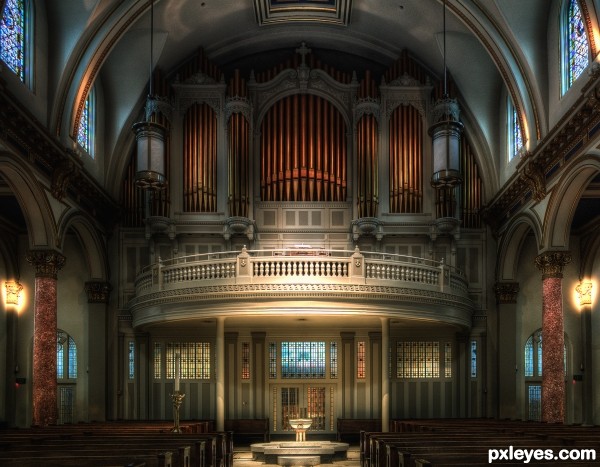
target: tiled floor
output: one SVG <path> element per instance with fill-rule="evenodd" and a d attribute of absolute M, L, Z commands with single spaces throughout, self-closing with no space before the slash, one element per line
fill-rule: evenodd
<path fill-rule="evenodd" d="M 268 465 L 260 461 L 256 461 L 252 460 L 252 455 L 249 447 L 242 446 L 234 449 L 234 467 L 259 467 Z M 359 450 L 358 446 L 350 446 L 347 456 L 347 460 L 340 461 L 336 461 L 332 464 L 329 464 L 333 467 L 358 467 L 360 463 Z"/>

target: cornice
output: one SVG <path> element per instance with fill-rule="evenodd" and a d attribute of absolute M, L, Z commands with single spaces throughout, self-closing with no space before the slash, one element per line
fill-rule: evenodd
<path fill-rule="evenodd" d="M 546 195 L 548 186 L 562 173 L 567 162 L 580 155 L 588 148 L 589 143 L 600 136 L 600 69 L 595 69 L 577 101 L 532 152 L 526 153 L 518 164 L 516 171 L 491 202 L 484 210 L 484 219 L 496 232 L 509 221 L 512 216 L 528 203 L 541 201 Z"/>
<path fill-rule="evenodd" d="M 55 136 L 46 128 L 30 113 L 16 102 L 18 101 L 0 83 L 0 138 L 26 163 L 33 166 L 42 177 L 46 179 L 51 189 L 52 196 L 60 201 L 65 197 L 71 198 L 85 212 L 92 218 L 99 221 L 106 230 L 115 224 L 118 207 L 108 194 L 92 177 L 85 169 L 82 162 L 75 152 L 62 146 Z"/>

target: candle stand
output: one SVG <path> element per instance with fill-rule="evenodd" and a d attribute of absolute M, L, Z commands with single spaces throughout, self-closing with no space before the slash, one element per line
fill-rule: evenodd
<path fill-rule="evenodd" d="M 176 433 L 182 433 L 180 426 L 180 407 L 183 401 L 185 394 L 178 390 L 176 390 L 171 396 L 173 402 L 174 414 L 174 426 L 171 430 L 171 432 Z"/>

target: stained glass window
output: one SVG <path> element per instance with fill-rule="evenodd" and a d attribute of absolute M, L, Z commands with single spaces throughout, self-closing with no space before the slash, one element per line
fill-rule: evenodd
<path fill-rule="evenodd" d="M 249 342 L 242 342 L 242 379 L 250 379 L 250 346 Z"/>
<path fill-rule="evenodd" d="M 452 377 L 452 343 L 448 342 L 445 343 L 444 354 L 444 375 L 447 379 Z"/>
<path fill-rule="evenodd" d="M 366 379 L 366 349 L 364 341 L 359 341 L 358 344 L 357 355 L 358 359 L 357 366 L 357 379 Z"/>
<path fill-rule="evenodd" d="M 27 22 L 25 4 L 25 0 L 6 0 L 0 23 L 0 59 L 19 77 L 21 81 L 25 82 L 25 62 L 26 26 Z"/>
<path fill-rule="evenodd" d="M 528 388 L 528 416 L 529 420 L 541 421 L 541 385 L 529 385 Z"/>
<path fill-rule="evenodd" d="M 57 351 L 56 355 L 57 361 L 57 379 L 62 379 L 66 378 L 73 379 L 77 379 L 77 348 L 74 339 L 65 332 L 60 330 L 57 333 Z"/>
<path fill-rule="evenodd" d="M 538 330 L 530 336 L 525 343 L 524 354 L 525 369 L 524 372 L 526 377 L 542 377 L 542 331 Z M 564 349 L 563 359 L 565 374 L 567 370 L 567 349 L 565 344 Z"/>
<path fill-rule="evenodd" d="M 477 341 L 473 340 L 471 342 L 471 369 L 470 371 L 472 379 L 477 377 Z"/>
<path fill-rule="evenodd" d="M 281 378 L 325 378 L 325 342 L 281 342 Z"/>
<path fill-rule="evenodd" d="M 77 140 L 79 145 L 91 156 L 94 157 L 95 112 L 95 88 L 92 88 L 85 102 L 78 128 Z"/>
<path fill-rule="evenodd" d="M 508 157 L 510 161 L 519 154 L 523 147 L 523 135 L 518 112 L 511 99 L 507 99 L 508 130 Z"/>
<path fill-rule="evenodd" d="M 276 343 L 270 341 L 269 346 L 269 379 L 277 379 L 277 348 Z"/>
<path fill-rule="evenodd" d="M 180 375 L 181 379 L 210 379 L 211 375 L 211 354 L 210 343 L 206 342 L 182 342 L 178 343 L 167 343 L 166 350 L 166 379 L 175 379 L 175 354 L 180 353 Z"/>
<path fill-rule="evenodd" d="M 130 379 L 134 379 L 135 375 L 135 345 L 134 341 L 129 341 L 128 346 L 128 378 Z"/>
<path fill-rule="evenodd" d="M 440 354 L 439 342 L 426 342 L 422 341 L 418 342 L 403 342 L 397 341 L 397 378 L 439 378 Z M 448 350 L 448 347 L 445 348 L 451 360 L 451 354 Z"/>
<path fill-rule="evenodd" d="M 161 369 L 162 365 L 162 355 L 161 344 L 159 343 L 155 343 L 154 346 L 154 378 L 156 379 L 160 379 L 162 373 Z"/>
<path fill-rule="evenodd" d="M 566 15 L 566 20 L 563 27 L 563 33 L 564 37 L 563 42 L 565 49 L 563 55 L 563 72 L 565 76 L 564 82 L 563 92 L 570 88 L 574 82 L 583 72 L 587 67 L 589 63 L 589 45 L 587 37 L 584 19 L 577 0 L 569 0 Z"/>
<path fill-rule="evenodd" d="M 338 370 L 337 342 L 331 342 L 330 345 L 330 378 L 337 378 Z"/>

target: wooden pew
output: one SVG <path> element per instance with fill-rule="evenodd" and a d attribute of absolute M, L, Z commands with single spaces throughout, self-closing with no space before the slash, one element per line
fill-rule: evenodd
<path fill-rule="evenodd" d="M 269 418 L 262 418 L 260 419 L 233 419 L 225 420 L 225 430 L 233 433 L 234 439 L 238 442 L 245 441 L 249 438 L 257 438 L 264 442 L 269 442 Z"/>

